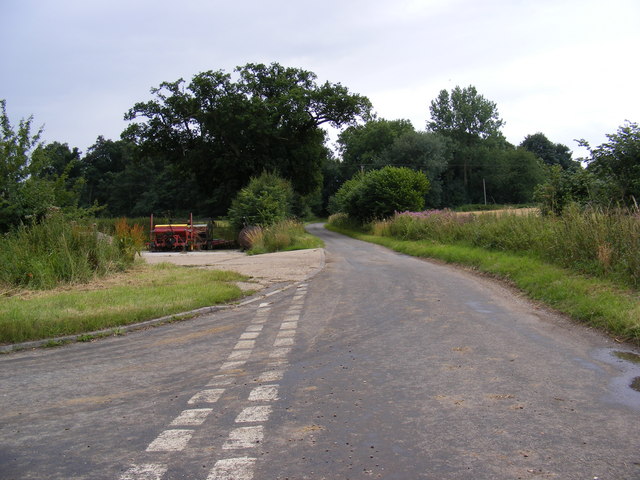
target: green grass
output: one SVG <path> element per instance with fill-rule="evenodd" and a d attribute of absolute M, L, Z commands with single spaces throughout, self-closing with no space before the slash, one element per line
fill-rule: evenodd
<path fill-rule="evenodd" d="M 0 343 L 15 343 L 83 333 L 112 328 L 204 307 L 236 300 L 246 295 L 233 283 L 247 278 L 235 273 L 173 266 L 168 264 L 150 265 L 139 264 L 131 272 L 107 278 L 89 284 L 41 292 L 25 291 L 9 297 L 0 297 Z"/>
<path fill-rule="evenodd" d="M 504 280 L 524 292 L 530 297 L 591 326 L 602 330 L 620 339 L 640 345 L 640 299 L 636 291 L 624 289 L 619 285 L 607 280 L 582 275 L 528 256 L 462 245 L 452 245 L 423 240 L 398 240 L 390 237 L 376 236 L 329 224 L 328 229 L 362 240 L 382 245 L 399 252 L 419 257 L 438 259 L 450 263 L 469 266 L 479 271 Z"/>
<path fill-rule="evenodd" d="M 270 253 L 280 251 L 288 251 L 305 249 L 320 248 L 324 246 L 322 240 L 306 232 L 302 223 L 294 220 L 285 220 L 264 228 L 252 235 L 251 241 L 252 247 L 247 253 L 251 255 L 256 254 Z"/>

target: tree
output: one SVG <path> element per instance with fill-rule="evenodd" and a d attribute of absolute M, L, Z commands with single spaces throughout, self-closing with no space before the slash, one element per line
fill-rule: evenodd
<path fill-rule="evenodd" d="M 580 167 L 579 162 L 572 160 L 572 153 L 566 145 L 551 142 L 543 133 L 539 132 L 532 135 L 527 135 L 519 146 L 533 153 L 537 156 L 542 159 L 545 164 L 550 166 L 555 165 L 559 165 L 564 169 L 575 169 Z"/>
<path fill-rule="evenodd" d="M 462 89 L 457 85 L 450 93 L 445 90 L 441 90 L 437 98 L 432 101 L 430 105 L 431 120 L 427 124 L 428 130 L 449 136 L 466 145 L 473 143 L 478 139 L 485 139 L 492 136 L 500 136 L 500 129 L 505 123 L 499 116 L 496 104 L 479 94 L 473 85 Z"/>
<path fill-rule="evenodd" d="M 429 188 L 429 181 L 424 174 L 405 167 L 394 167 L 388 166 L 381 169 L 358 174 L 352 179 L 345 183 L 337 193 L 333 206 L 336 211 L 340 211 L 361 222 L 386 218 L 397 212 L 412 210 L 422 210 L 424 206 L 424 198 Z"/>
<path fill-rule="evenodd" d="M 338 137 L 339 152 L 342 158 L 343 171 L 346 178 L 350 178 L 358 170 L 380 164 L 379 160 L 387 150 L 391 148 L 395 141 L 404 134 L 416 131 L 409 120 L 396 120 L 374 119 L 362 125 L 351 126 L 345 129 Z"/>
<path fill-rule="evenodd" d="M 297 194 L 305 196 L 318 190 L 321 183 L 321 167 L 329 152 L 325 146 L 325 131 L 320 127 L 326 124 L 341 127 L 369 117 L 371 105 L 366 97 L 351 93 L 339 83 L 316 84 L 316 75 L 310 72 L 273 63 L 268 66 L 261 64 L 250 64 L 236 68 L 237 80 L 223 71 L 208 71 L 195 75 L 188 85 L 181 79 L 173 83 L 165 82 L 152 90 L 155 100 L 135 104 L 124 118 L 134 121 L 122 135 L 138 145 L 145 156 L 161 155 L 190 173 L 198 180 L 201 193 L 209 199 L 210 213 L 223 213 L 236 193 L 253 177 L 264 171 L 272 171 L 289 180 Z"/>
<path fill-rule="evenodd" d="M 441 178 L 448 165 L 450 155 L 448 139 L 441 135 L 430 132 L 407 131 L 394 140 L 396 141 L 377 158 L 374 164 L 380 168 L 388 165 L 402 167 L 406 167 L 423 172 L 430 180 L 430 187 L 425 200 L 426 204 L 431 207 L 440 207 L 442 202 L 442 182 Z"/>
<path fill-rule="evenodd" d="M 450 93 L 446 90 L 441 90 L 437 98 L 432 101 L 430 105 L 431 120 L 427 122 L 427 129 L 432 132 L 438 133 L 451 139 L 451 154 L 452 158 L 448 170 L 444 176 L 446 180 L 444 196 L 447 202 L 464 203 L 471 199 L 470 180 L 472 173 L 478 169 L 478 150 L 481 145 L 488 146 L 492 148 L 504 148 L 508 146 L 500 130 L 504 123 L 500 117 L 495 103 L 486 99 L 478 93 L 474 86 L 463 88 L 456 86 Z"/>
<path fill-rule="evenodd" d="M 52 199 L 45 191 L 39 197 L 34 180 L 29 180 L 31 158 L 32 152 L 40 143 L 42 128 L 32 134 L 32 116 L 19 122 L 17 129 L 13 127 L 6 111 L 6 101 L 2 99 L 0 105 L 0 232 L 3 232 L 16 225 L 30 216 L 42 214 L 51 203 Z"/>
<path fill-rule="evenodd" d="M 580 141 L 581 146 L 588 147 L 591 157 L 588 161 L 588 170 L 596 175 L 599 179 L 613 185 L 610 193 L 613 201 L 618 201 L 628 205 L 637 205 L 640 200 L 640 128 L 637 123 L 627 121 L 624 125 L 620 126 L 615 134 L 607 134 L 608 141 L 595 148 L 591 148 L 585 140 Z"/>

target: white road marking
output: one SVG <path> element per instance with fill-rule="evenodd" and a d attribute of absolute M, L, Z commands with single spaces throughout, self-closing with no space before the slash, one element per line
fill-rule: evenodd
<path fill-rule="evenodd" d="M 246 329 L 247 332 L 261 332 L 263 328 L 263 325 L 249 325 Z"/>
<path fill-rule="evenodd" d="M 223 363 L 221 367 L 220 368 L 221 371 L 232 370 L 236 369 L 245 365 L 247 361 L 228 361 L 224 363 Z"/>
<path fill-rule="evenodd" d="M 253 478 L 254 466 L 256 462 L 256 458 L 242 457 L 236 458 L 222 459 L 217 461 L 206 480 L 252 480 Z"/>
<path fill-rule="evenodd" d="M 292 329 L 296 329 L 297 327 L 297 321 L 287 321 L 282 323 L 280 329 L 283 330 Z"/>
<path fill-rule="evenodd" d="M 206 419 L 213 409 L 209 408 L 202 408 L 200 409 L 191 409 L 185 410 L 169 424 L 172 426 L 192 426 L 201 425 Z"/>
<path fill-rule="evenodd" d="M 160 435 L 145 449 L 149 452 L 178 451 L 183 450 L 194 433 L 194 430 L 174 429 L 172 430 L 166 430 L 160 433 Z"/>
<path fill-rule="evenodd" d="M 234 348 L 234 350 L 249 349 L 253 349 L 255 346 L 255 340 L 239 340 Z"/>
<path fill-rule="evenodd" d="M 266 385 L 262 386 L 259 386 L 255 388 L 250 392 L 248 400 L 251 401 L 273 401 L 278 400 L 278 391 L 279 385 Z"/>
<path fill-rule="evenodd" d="M 276 348 L 270 352 L 269 357 L 270 358 L 283 358 L 287 356 L 290 352 L 292 348 Z"/>
<path fill-rule="evenodd" d="M 257 338 L 260 334 L 260 332 L 252 331 L 248 332 L 246 332 L 242 334 L 241 333 L 240 340 L 253 340 Z"/>
<path fill-rule="evenodd" d="M 284 330 L 280 331 L 276 337 L 276 338 L 280 338 L 291 337 L 295 336 L 296 332 L 296 331 L 292 329 L 293 330 Z"/>
<path fill-rule="evenodd" d="M 259 406 L 253 406 L 244 408 L 236 418 L 234 422 L 238 423 L 266 422 L 268 419 L 272 411 L 272 407 L 268 405 L 263 405 Z"/>
<path fill-rule="evenodd" d="M 160 464 L 143 464 L 139 465 L 134 465 L 120 476 L 120 480 L 160 480 L 167 470 L 168 466 Z"/>
<path fill-rule="evenodd" d="M 276 338 L 273 345 L 274 347 L 278 347 L 293 346 L 294 342 L 294 338 Z"/>
<path fill-rule="evenodd" d="M 270 304 L 270 302 L 264 302 L 259 304 L 259 308 L 261 308 L 268 307 Z"/>
<path fill-rule="evenodd" d="M 222 448 L 226 450 L 249 448 L 255 447 L 264 439 L 264 427 L 260 425 L 259 426 L 239 427 L 231 431 L 227 441 L 223 444 Z"/>
<path fill-rule="evenodd" d="M 256 380 L 258 382 L 265 382 L 278 381 L 282 379 L 284 374 L 283 370 L 275 370 L 271 371 L 268 371 L 261 374 Z"/>
<path fill-rule="evenodd" d="M 248 360 L 252 352 L 252 350 L 238 350 L 230 353 L 231 354 L 227 357 L 229 361 L 242 360 Z"/>
<path fill-rule="evenodd" d="M 283 318 L 284 322 L 296 322 L 299 320 L 300 316 L 298 315 L 286 315 L 284 319 Z"/>
<path fill-rule="evenodd" d="M 206 389 L 197 393 L 187 402 L 188 404 L 205 403 L 215 403 L 219 400 L 220 396 L 224 393 L 225 389 Z"/>

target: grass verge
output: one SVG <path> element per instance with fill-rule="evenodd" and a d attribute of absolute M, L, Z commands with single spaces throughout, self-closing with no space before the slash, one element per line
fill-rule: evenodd
<path fill-rule="evenodd" d="M 365 241 L 378 244 L 402 253 L 418 257 L 439 259 L 449 263 L 464 265 L 507 281 L 525 293 L 530 297 L 591 326 L 602 330 L 619 339 L 640 345 L 640 300 L 637 293 L 625 290 L 608 281 L 577 274 L 530 257 L 460 245 L 447 245 L 426 241 L 397 240 L 392 238 L 371 235 L 327 224 L 328 229 Z"/>
<path fill-rule="evenodd" d="M 83 333 L 112 328 L 208 306 L 234 301 L 246 295 L 234 282 L 246 279 L 243 275 L 229 272 L 180 267 L 164 263 L 155 265 L 138 264 L 130 272 L 106 278 L 84 285 L 59 288 L 48 291 L 25 291 L 13 296 L 0 298 L 0 343 L 7 344 Z"/>
<path fill-rule="evenodd" d="M 259 230 L 252 234 L 251 242 L 252 248 L 246 252 L 250 255 L 269 253 L 280 251 L 288 251 L 317 248 L 321 248 L 325 245 L 322 240 L 306 232 L 303 223 L 295 220 L 285 220 Z"/>

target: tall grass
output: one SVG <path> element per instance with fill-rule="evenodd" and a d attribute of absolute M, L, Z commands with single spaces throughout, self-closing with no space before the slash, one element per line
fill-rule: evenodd
<path fill-rule="evenodd" d="M 24 225 L 0 238 L 0 289 L 7 291 L 16 288 L 45 289 L 54 287 L 62 283 L 83 283 L 97 276 L 123 270 L 133 262 L 135 254 L 143 247 L 141 241 L 143 237 L 140 227 L 129 227 L 124 219 L 119 222 L 115 237 L 100 233 L 95 225 L 71 222 L 61 213 L 55 212 L 37 224 Z"/>
<path fill-rule="evenodd" d="M 579 272 L 604 277 L 633 288 L 640 288 L 640 216 L 637 212 L 571 207 L 560 217 L 543 217 L 538 214 L 518 215 L 461 215 L 448 211 L 408 212 L 397 214 L 392 219 L 372 224 L 372 234 L 405 240 L 425 240 L 445 244 L 459 244 L 487 249 L 530 255 L 553 264 Z"/>
<path fill-rule="evenodd" d="M 257 229 L 251 233 L 250 238 L 251 247 L 248 252 L 250 254 L 258 254 L 282 251 L 296 250 L 322 247 L 323 244 L 321 240 L 307 233 L 304 229 L 304 225 L 300 221 L 290 219 L 282 221 L 261 229 Z"/>

